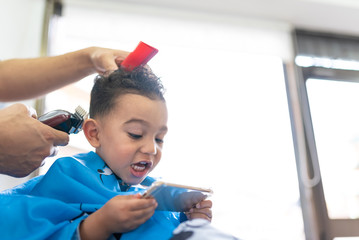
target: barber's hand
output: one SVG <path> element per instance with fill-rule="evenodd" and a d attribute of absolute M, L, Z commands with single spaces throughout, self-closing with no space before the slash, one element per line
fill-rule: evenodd
<path fill-rule="evenodd" d="M 210 200 L 203 200 L 194 207 L 189 210 L 190 211 L 185 213 L 188 219 L 192 219 L 199 218 L 205 219 L 211 222 L 212 218 L 212 209 L 211 211 L 212 205 L 212 201 Z"/>
<path fill-rule="evenodd" d="M 98 73 L 101 74 L 109 73 L 113 71 L 118 69 L 118 67 L 122 61 L 126 58 L 129 53 L 129 52 L 124 51 L 97 47 L 92 47 L 91 50 L 91 60 Z"/>
<path fill-rule="evenodd" d="M 62 146 L 67 144 L 69 140 L 68 134 L 54 129 L 42 123 L 36 119 L 36 112 L 22 104 L 19 103 L 0 110 L 0 125 L 2 129 L 0 132 L 0 173 L 16 177 L 22 177 L 26 176 L 39 167 L 44 159 L 49 156 L 56 154 L 56 146 Z"/>

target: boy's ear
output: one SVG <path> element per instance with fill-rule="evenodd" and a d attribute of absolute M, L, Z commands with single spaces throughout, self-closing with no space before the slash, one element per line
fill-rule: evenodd
<path fill-rule="evenodd" d="M 83 130 L 86 137 L 88 141 L 91 145 L 92 147 L 96 148 L 100 146 L 99 135 L 99 130 L 98 123 L 96 120 L 89 118 L 88 120 L 87 118 L 83 124 Z"/>

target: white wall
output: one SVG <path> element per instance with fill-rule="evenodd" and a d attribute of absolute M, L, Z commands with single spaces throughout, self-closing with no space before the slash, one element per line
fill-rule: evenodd
<path fill-rule="evenodd" d="M 138 21 L 139 26 L 143 17 L 155 18 L 167 18 L 179 22 L 185 28 L 194 22 L 203 24 L 205 26 L 199 32 L 207 32 L 207 35 L 220 35 L 229 28 L 238 28 L 238 33 L 242 35 L 241 42 L 237 44 L 233 42 L 235 38 L 227 38 L 228 45 L 234 46 L 231 50 L 243 52 L 273 55 L 281 57 L 285 62 L 292 61 L 293 53 L 287 49 L 292 49 L 291 31 L 293 28 L 291 22 L 266 19 L 239 14 L 234 15 L 221 12 L 214 13 L 205 11 L 205 5 L 201 11 L 195 8 L 175 8 L 175 1 L 168 1 L 168 4 L 156 4 L 157 1 L 150 0 L 128 1 L 102 0 L 100 4 L 97 0 L 64 0 L 64 4 L 73 8 L 77 7 L 85 12 L 89 9 L 98 9 L 99 13 L 94 15 L 93 22 L 96 27 L 96 18 L 104 18 L 103 13 L 108 13 L 107 19 L 108 25 L 97 28 L 96 33 L 100 36 L 107 31 L 110 26 L 115 30 L 116 27 L 111 16 L 115 13 L 120 16 L 130 15 L 139 17 L 133 17 L 133 21 Z M 121 26 L 121 31 L 114 31 L 111 38 L 101 37 L 112 44 L 111 39 L 117 39 L 123 36 L 125 40 L 129 34 L 134 39 L 140 39 L 151 42 L 161 42 L 161 38 L 143 39 L 152 34 L 148 31 L 162 29 L 168 33 L 167 37 L 161 35 L 162 43 L 171 40 L 174 44 L 181 45 L 190 45 L 201 48 L 209 48 L 213 49 L 219 47 L 210 39 L 197 38 L 198 36 L 189 36 L 178 43 L 177 32 L 169 27 L 164 27 L 162 22 L 158 20 L 158 23 L 145 30 L 138 30 L 125 26 Z M 216 26 L 218 30 L 217 32 L 212 32 L 207 29 L 206 25 L 211 27 Z M 93 35 L 93 29 L 88 29 L 88 35 Z M 64 14 L 67 14 L 68 9 L 64 8 Z M 195 7 L 195 2 L 192 3 Z"/>
<path fill-rule="evenodd" d="M 0 57 L 2 60 L 10 58 L 35 57 L 39 55 L 40 51 L 41 37 L 43 18 L 44 0 L 0 0 L 0 24 L 1 34 Z"/>
<path fill-rule="evenodd" d="M 13 58 L 27 58 L 38 57 L 40 53 L 41 39 L 43 20 L 43 13 L 45 0 L 0 0 L 0 27 L 1 31 L 0 58 L 2 60 Z M 11 187 L 20 183 L 28 178 L 12 178 L 4 175 L 0 175 L 0 190 L 1 190 Z M 32 100 L 24 102 L 24 104 L 33 105 L 34 101 Z M 0 107 L 3 105 L 1 102 Z"/>

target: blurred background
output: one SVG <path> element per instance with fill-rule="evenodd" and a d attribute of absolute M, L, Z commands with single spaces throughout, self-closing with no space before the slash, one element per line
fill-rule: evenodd
<path fill-rule="evenodd" d="M 114 48 L 131 51 L 142 41 L 159 49 L 159 53 L 148 64 L 164 83 L 169 111 L 169 132 L 165 140 L 163 159 L 152 175 L 172 182 L 213 188 L 213 226 L 243 239 L 270 240 L 335 239 L 359 236 L 359 188 L 359 117 L 358 113 L 359 97 L 358 79 L 359 43 L 359 2 L 352 0 L 183 0 L 62 0 L 0 0 L 0 20 L 1 32 L 0 59 L 25 58 L 57 55 L 91 46 Z M 24 102 L 35 107 L 39 114 L 56 109 L 73 111 L 79 104 L 88 110 L 90 92 L 95 74 L 46 96 Z M 82 133 L 70 136 L 70 144 L 62 148 L 57 156 L 46 159 L 46 164 L 28 177 L 19 179 L 0 175 L 0 191 L 16 185 L 39 174 L 44 174 L 54 161 L 60 157 L 93 150 Z M 0 103 L 1 108 L 13 103 Z"/>

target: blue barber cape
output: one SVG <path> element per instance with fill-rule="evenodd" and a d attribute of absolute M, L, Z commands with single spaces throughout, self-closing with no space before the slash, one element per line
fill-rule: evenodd
<path fill-rule="evenodd" d="M 45 175 L 34 178 L 27 182 L 12 189 L 7 190 L 0 193 L 0 233 L 1 239 L 77 239 L 76 231 L 80 222 L 90 214 L 103 206 L 108 200 L 117 195 L 135 194 L 145 190 L 140 187 L 128 186 L 122 183 L 112 172 L 101 158 L 94 151 L 72 157 L 59 158 Z M 156 211 L 150 219 L 133 231 L 122 234 L 121 239 L 127 240 L 154 239 L 158 240 L 170 238 L 174 229 L 180 224 L 180 214 L 176 212 Z M 148 177 L 141 183 L 147 187 L 153 182 L 153 178 Z"/>

